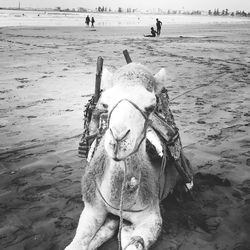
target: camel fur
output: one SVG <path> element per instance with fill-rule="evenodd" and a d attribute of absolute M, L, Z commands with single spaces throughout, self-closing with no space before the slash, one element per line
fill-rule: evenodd
<path fill-rule="evenodd" d="M 146 137 L 144 133 L 146 127 L 146 134 L 151 130 L 149 121 L 151 113 L 156 105 L 156 95 L 166 81 L 166 72 L 162 70 L 154 76 L 147 68 L 140 64 L 131 63 L 112 73 L 105 70 L 103 74 L 103 82 L 104 90 L 97 105 L 99 109 L 107 109 L 109 116 L 108 127 L 83 175 L 82 182 L 82 193 L 85 206 L 80 218 L 74 239 L 64 250 L 89 250 L 96 249 L 114 235 L 117 231 L 119 219 L 119 208 L 123 182 L 125 178 L 125 189 L 123 195 L 123 214 L 124 222 L 121 231 L 121 241 L 122 249 L 131 250 L 147 250 L 156 241 L 161 231 L 162 219 L 160 212 L 159 185 L 159 179 L 161 175 L 160 161 L 149 158 L 146 148 Z M 178 181 L 178 174 L 172 163 L 166 167 L 167 175 L 166 181 L 170 193 Z"/>

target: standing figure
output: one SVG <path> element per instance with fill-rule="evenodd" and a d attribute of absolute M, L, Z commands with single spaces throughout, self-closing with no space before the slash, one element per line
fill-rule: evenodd
<path fill-rule="evenodd" d="M 162 23 L 157 17 L 156 21 L 157 33 L 158 36 L 160 36 Z"/>
<path fill-rule="evenodd" d="M 90 20 L 90 16 L 89 18 L 88 14 L 85 20 L 86 26 L 89 27 Z"/>
<path fill-rule="evenodd" d="M 91 27 L 94 27 L 94 24 L 95 20 L 93 16 L 91 19 Z"/>

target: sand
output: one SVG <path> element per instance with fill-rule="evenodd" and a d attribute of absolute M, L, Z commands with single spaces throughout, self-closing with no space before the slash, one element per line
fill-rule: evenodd
<path fill-rule="evenodd" d="M 163 203 L 164 226 L 160 238 L 152 249 L 191 250 L 233 249 L 237 250 L 250 249 L 249 235 L 250 229 L 250 114 L 249 110 L 250 104 L 250 23 L 230 24 L 212 24 L 168 25 L 164 26 L 161 37 L 155 39 L 145 38 L 141 35 L 149 32 L 149 27 L 97 27 L 94 31 L 81 27 L 1 27 L 0 32 L 0 119 L 0 249 L 12 250 L 31 249 L 36 250 L 63 249 L 73 237 L 83 205 L 81 200 L 80 179 L 86 162 L 77 156 L 77 149 L 83 125 L 83 110 L 89 94 L 93 93 L 97 57 L 102 56 L 106 67 L 116 68 L 126 64 L 121 51 L 127 48 L 133 60 L 148 65 L 155 74 L 161 67 L 167 68 L 168 76 L 167 89 L 172 100 L 171 107 L 181 134 L 183 145 L 195 171 L 195 185 L 192 198 L 188 195 L 184 197 L 171 197 Z M 107 242 L 101 249 L 116 249 L 116 239 Z M 200 87 L 178 98 L 177 96 L 196 87 Z"/>

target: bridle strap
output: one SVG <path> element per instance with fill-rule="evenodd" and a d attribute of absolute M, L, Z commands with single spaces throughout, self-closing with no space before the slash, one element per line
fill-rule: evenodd
<path fill-rule="evenodd" d="M 114 110 L 121 102 L 126 101 L 128 102 L 138 110 L 144 118 L 146 120 L 148 120 L 148 116 L 140 109 L 140 107 L 133 102 L 127 99 L 122 99 L 117 103 L 115 105 L 111 110 L 108 117 L 108 124 L 107 124 L 109 128 L 109 124 L 111 116 Z"/>
<path fill-rule="evenodd" d="M 96 186 L 98 193 L 106 205 L 115 210 L 119 211 L 120 209 L 121 208 L 117 208 L 108 203 L 107 200 L 106 200 L 101 192 L 99 187 L 98 186 L 97 184 Z M 145 210 L 145 208 L 146 210 L 148 206 L 145 207 L 141 209 L 136 210 L 124 209 L 122 210 L 125 212 L 141 212 Z"/>
<path fill-rule="evenodd" d="M 146 135 L 147 129 L 151 122 L 151 121 L 148 117 L 140 108 L 140 107 L 131 101 L 127 99 L 122 99 L 113 107 L 108 116 L 107 126 L 109 129 L 110 119 L 112 114 L 114 110 L 121 102 L 126 101 L 128 102 L 134 107 L 138 110 L 145 120 L 143 131 L 142 130 L 143 135 L 142 139 L 140 141 L 137 146 L 126 158 L 137 152 L 139 149 L 142 143 L 146 137 Z M 118 159 L 120 160 L 124 160 L 125 158 L 121 158 L 123 159 Z M 121 141 L 122 141 L 122 139 L 118 140 Z"/>

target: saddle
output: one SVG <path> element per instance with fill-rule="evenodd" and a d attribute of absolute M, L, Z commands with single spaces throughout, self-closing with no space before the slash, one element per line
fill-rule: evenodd
<path fill-rule="evenodd" d="M 181 178 L 182 183 L 187 190 L 191 189 L 193 185 L 193 172 L 189 161 L 184 154 L 180 138 L 178 129 L 175 123 L 173 115 L 169 107 L 169 97 L 166 88 L 162 88 L 161 92 L 157 95 L 157 106 L 155 110 L 149 118 L 152 122 L 151 127 L 147 133 L 146 147 L 150 160 L 156 160 L 161 161 L 161 167 L 159 179 L 160 184 L 159 199 L 162 200 L 166 198 L 169 193 L 168 176 L 167 177 L 168 171 L 167 167 L 170 163 L 174 165 Z M 107 127 L 107 114 L 105 111 L 96 109 L 96 105 L 94 95 L 88 102 L 85 107 L 84 116 L 84 130 L 79 145 L 78 151 L 81 158 L 86 158 L 88 162 L 91 160 L 95 150 Z"/>

